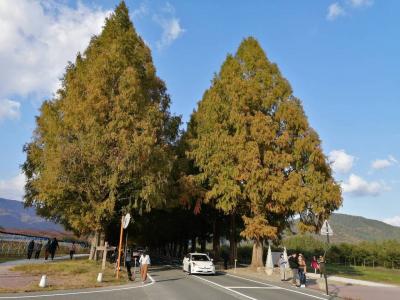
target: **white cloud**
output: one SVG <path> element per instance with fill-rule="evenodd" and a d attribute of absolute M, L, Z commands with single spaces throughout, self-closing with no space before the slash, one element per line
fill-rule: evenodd
<path fill-rule="evenodd" d="M 391 218 L 387 218 L 382 221 L 393 226 L 399 226 L 400 228 L 400 216 L 395 216 Z"/>
<path fill-rule="evenodd" d="M 326 18 L 331 21 L 335 20 L 337 17 L 346 15 L 345 14 L 345 11 L 343 7 L 337 2 L 333 3 L 328 7 L 328 12 Z"/>
<path fill-rule="evenodd" d="M 0 1 L 0 27 L 2 31 L 0 35 L 0 63 L 2 67 L 0 71 L 0 98 L 6 98 L 10 95 L 27 96 L 48 96 L 58 88 L 60 78 L 68 61 L 73 61 L 78 51 L 83 51 L 87 46 L 91 36 L 100 32 L 105 18 L 110 12 L 95 8 L 91 8 L 79 2 L 75 8 L 67 6 L 64 1 L 52 0 L 48 1 L 42 0 L 35 1 L 25 0 L 15 0 L 13 1 Z"/>
<path fill-rule="evenodd" d="M 393 156 L 389 155 L 387 159 L 378 159 L 372 162 L 371 166 L 372 168 L 377 170 L 387 168 L 396 164 L 398 164 L 398 162 Z"/>
<path fill-rule="evenodd" d="M 1 121 L 5 119 L 19 119 L 20 115 L 20 103 L 12 100 L 6 99 L 0 99 L 0 121 Z"/>
<path fill-rule="evenodd" d="M 26 179 L 24 174 L 20 174 L 16 176 L 7 180 L 0 180 L 0 197 L 12 200 L 17 200 L 22 201 Z"/>
<path fill-rule="evenodd" d="M 137 19 L 144 16 L 148 15 L 149 11 L 149 9 L 147 3 L 143 2 L 142 2 L 138 8 L 133 10 L 131 13 L 132 20 L 133 19 Z"/>
<path fill-rule="evenodd" d="M 359 197 L 366 196 L 378 196 L 383 192 L 389 190 L 389 188 L 382 180 L 381 182 L 375 181 L 368 182 L 362 178 L 354 174 L 351 174 L 348 181 L 341 184 L 343 192 Z"/>
<path fill-rule="evenodd" d="M 358 8 L 366 6 L 371 6 L 373 4 L 373 0 L 349 0 L 350 4 L 354 7 Z"/>
<path fill-rule="evenodd" d="M 153 15 L 153 20 L 161 26 L 162 30 L 162 34 L 161 39 L 157 42 L 157 46 L 159 50 L 170 45 L 186 31 L 181 25 L 179 19 L 175 17 L 175 9 L 168 1 L 163 9 L 161 11 L 164 13 L 161 15 L 157 14 Z"/>
<path fill-rule="evenodd" d="M 329 153 L 329 160 L 331 164 L 332 168 L 334 172 L 343 173 L 347 173 L 352 169 L 354 161 L 355 161 L 355 157 L 346 153 L 345 150 L 341 149 L 342 150 L 334 150 Z"/>

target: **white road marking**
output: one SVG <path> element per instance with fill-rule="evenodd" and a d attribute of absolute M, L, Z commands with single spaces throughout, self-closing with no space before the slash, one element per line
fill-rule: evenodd
<path fill-rule="evenodd" d="M 259 287 L 247 286 L 226 286 L 226 288 L 233 289 L 282 289 L 279 287 L 265 287 L 267 286 L 263 287 Z"/>
<path fill-rule="evenodd" d="M 74 295 L 89 294 L 100 293 L 118 291 L 129 290 L 138 288 L 142 288 L 144 287 L 153 285 L 156 281 L 152 278 L 150 274 L 148 274 L 148 276 L 151 281 L 151 282 L 144 285 L 135 286 L 131 287 L 117 288 L 90 291 L 72 292 L 65 293 L 49 294 L 34 295 L 18 296 L 0 296 L 0 299 L 20 299 L 33 298 L 48 297 L 67 296 Z"/>
<path fill-rule="evenodd" d="M 195 275 L 192 275 L 192 277 L 197 278 L 212 284 L 217 286 L 221 288 L 229 291 L 233 293 L 235 293 L 245 298 L 252 300 L 258 300 L 258 299 L 251 297 L 239 292 L 224 286 L 209 280 L 203 278 Z"/>
<path fill-rule="evenodd" d="M 267 284 L 263 282 L 258 281 L 242 277 L 235 275 L 229 274 L 225 274 L 228 276 L 229 276 L 245 280 L 256 283 L 264 285 L 273 287 L 277 287 L 280 289 L 303 295 L 313 298 L 323 300 L 328 300 L 328 298 L 325 298 L 302 292 L 299 291 L 286 288 L 277 286 L 271 284 Z"/>

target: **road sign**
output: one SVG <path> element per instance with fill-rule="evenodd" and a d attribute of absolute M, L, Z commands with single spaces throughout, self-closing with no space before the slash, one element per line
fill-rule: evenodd
<path fill-rule="evenodd" d="M 123 228 L 126 229 L 128 227 L 131 217 L 129 213 L 128 213 L 124 216 L 123 221 Z"/>
<path fill-rule="evenodd" d="M 320 232 L 321 235 L 326 235 L 331 236 L 333 235 L 333 231 L 327 220 L 325 220 L 321 229 Z"/>

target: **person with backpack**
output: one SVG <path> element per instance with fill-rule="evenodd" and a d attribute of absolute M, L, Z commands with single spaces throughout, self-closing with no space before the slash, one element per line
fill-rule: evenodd
<path fill-rule="evenodd" d="M 289 267 L 291 268 L 292 272 L 292 284 L 298 286 L 297 282 L 299 274 L 299 268 L 298 257 L 296 253 L 293 253 L 288 260 L 289 262 Z"/>

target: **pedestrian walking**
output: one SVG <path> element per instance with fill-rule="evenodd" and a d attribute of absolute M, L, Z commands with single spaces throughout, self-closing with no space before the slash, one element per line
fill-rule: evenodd
<path fill-rule="evenodd" d="M 34 248 L 35 250 L 35 259 L 39 259 L 41 250 L 42 248 L 42 244 L 43 243 L 40 242 L 36 243 Z"/>
<path fill-rule="evenodd" d="M 318 269 L 319 269 L 319 264 L 317 260 L 316 256 L 313 256 L 311 263 L 311 268 L 314 269 L 314 273 L 316 274 Z"/>
<path fill-rule="evenodd" d="M 325 260 L 324 256 L 320 255 L 318 261 L 320 274 L 320 278 L 322 278 L 323 274 L 325 274 L 326 270 L 325 265 Z"/>
<path fill-rule="evenodd" d="M 283 253 L 279 255 L 281 256 L 280 257 L 278 261 L 278 265 L 280 270 L 281 281 L 285 281 L 286 279 L 286 267 L 288 262 L 287 261 L 284 257 Z"/>
<path fill-rule="evenodd" d="M 51 240 L 49 239 L 48 239 L 46 244 L 45 247 L 45 260 L 48 260 L 49 255 L 50 251 Z"/>
<path fill-rule="evenodd" d="M 35 243 L 33 239 L 29 242 L 27 249 L 27 258 L 30 259 L 31 259 L 33 251 L 34 251 Z"/>
<path fill-rule="evenodd" d="M 299 254 L 298 262 L 299 264 L 299 268 L 298 270 L 300 282 L 300 287 L 305 288 L 306 280 L 306 276 L 307 268 L 305 259 L 303 255 L 301 254 Z"/>
<path fill-rule="evenodd" d="M 146 250 L 145 249 L 140 257 L 139 262 L 141 267 L 140 268 L 142 283 L 143 284 L 147 279 L 148 267 L 150 264 L 150 258 Z"/>
<path fill-rule="evenodd" d="M 132 265 L 132 254 L 130 249 L 128 249 L 126 250 L 125 265 L 127 270 L 128 278 L 131 282 L 133 280 L 132 277 L 131 269 Z"/>
<path fill-rule="evenodd" d="M 52 260 L 54 260 L 54 258 L 56 251 L 59 247 L 59 244 L 57 239 L 56 237 L 54 238 L 53 239 L 50 244 L 50 248 L 49 250 L 51 257 Z"/>
<path fill-rule="evenodd" d="M 298 257 L 296 253 L 293 253 L 288 260 L 289 262 L 289 267 L 291 268 L 292 272 L 292 284 L 298 286 L 298 284 L 297 282 L 299 278 L 298 278 L 299 276 L 298 271 L 299 273 L 299 268 Z"/>
<path fill-rule="evenodd" d="M 70 259 L 72 260 L 74 255 L 76 251 L 76 248 L 75 241 L 73 241 L 69 248 Z"/>

